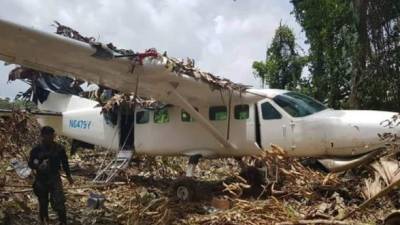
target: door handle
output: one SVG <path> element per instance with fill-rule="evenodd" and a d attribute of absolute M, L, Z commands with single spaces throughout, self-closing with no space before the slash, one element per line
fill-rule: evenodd
<path fill-rule="evenodd" d="M 283 125 L 282 127 L 283 137 L 286 137 L 286 125 Z"/>

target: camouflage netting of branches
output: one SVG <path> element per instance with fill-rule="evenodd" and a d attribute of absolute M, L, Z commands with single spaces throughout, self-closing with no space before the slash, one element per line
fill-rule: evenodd
<path fill-rule="evenodd" d="M 121 107 L 133 109 L 133 107 L 138 107 L 154 109 L 162 108 L 166 105 L 154 99 L 137 96 L 133 93 L 123 93 L 108 87 L 98 84 L 99 88 L 94 94 L 88 93 L 84 93 L 80 86 L 84 81 L 78 79 L 74 79 L 64 76 L 57 76 L 47 73 L 23 67 L 17 67 L 10 72 L 8 80 L 13 81 L 17 79 L 23 80 L 31 86 L 26 92 L 20 94 L 16 97 L 21 97 L 25 99 L 32 100 L 36 103 L 39 101 L 42 102 L 47 99 L 49 91 L 54 91 L 64 94 L 72 94 L 79 95 L 83 97 L 92 98 L 100 102 L 103 108 L 102 111 L 115 125 L 115 115 Z M 210 73 L 200 71 L 194 67 L 194 60 L 188 58 L 186 62 L 168 57 L 165 52 L 162 56 L 167 58 L 166 68 L 172 72 L 174 72 L 178 75 L 188 75 L 196 79 L 209 84 L 211 89 L 228 89 L 242 92 L 246 90 L 249 86 L 234 83 L 227 79 L 220 78 Z M 141 65 L 143 59 L 147 57 L 162 57 L 155 49 L 150 49 L 143 53 L 137 53 L 131 50 L 117 48 L 111 43 L 105 45 L 108 50 L 112 52 L 113 57 L 126 57 Z M 90 44 L 93 46 L 104 46 L 100 43 L 96 42 L 95 38 L 82 36 L 79 32 L 61 24 L 56 21 L 56 33 L 63 36 Z M 110 92 L 106 98 L 103 94 L 106 89 Z"/>
<path fill-rule="evenodd" d="M 195 64 L 194 60 L 188 58 L 186 62 L 182 60 L 175 59 L 167 56 L 166 51 L 162 56 L 168 58 L 167 59 L 166 67 L 172 72 L 174 72 L 179 75 L 185 74 L 197 79 L 209 84 L 212 89 L 228 89 L 240 91 L 245 91 L 249 86 L 241 84 L 235 83 L 227 79 L 221 78 L 212 74 L 207 72 L 203 72 L 195 68 Z M 146 50 L 145 53 L 137 53 L 131 50 L 121 49 L 115 47 L 112 43 L 108 43 L 110 44 L 104 45 L 109 49 L 116 54 L 120 54 L 116 57 L 125 56 L 141 63 L 142 58 L 149 56 L 153 57 L 156 56 L 161 56 L 156 50 L 152 49 Z M 60 35 L 97 46 L 102 45 L 101 43 L 96 42 L 95 38 L 82 36 L 79 32 L 69 27 L 65 26 L 61 24 L 56 21 L 57 29 L 56 33 Z"/>

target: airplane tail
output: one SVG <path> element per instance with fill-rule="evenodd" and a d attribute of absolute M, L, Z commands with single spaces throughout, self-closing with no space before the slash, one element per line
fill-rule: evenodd
<path fill-rule="evenodd" d="M 86 109 L 93 108 L 97 105 L 100 104 L 96 101 L 74 95 L 55 93 L 57 92 L 50 92 L 48 95 L 47 99 L 41 103 L 39 101 L 38 105 L 38 109 L 41 111 L 46 111 L 58 113 L 68 112 L 73 111 Z"/>
<path fill-rule="evenodd" d="M 32 101 L 37 105 L 38 111 L 34 114 L 41 126 L 50 126 L 54 128 L 57 133 L 87 143 L 100 145 L 107 148 L 118 149 L 119 145 L 118 131 L 118 127 L 101 113 L 103 107 L 99 107 L 99 102 L 79 95 L 86 94 L 80 86 L 82 81 L 72 79 L 65 76 L 61 77 L 25 68 L 16 68 L 10 74 L 10 80 L 23 79 L 27 79 L 31 81 L 31 88 L 24 92 L 21 96 Z"/>
<path fill-rule="evenodd" d="M 43 126 L 50 126 L 54 128 L 59 134 L 64 133 L 63 126 L 63 115 L 72 113 L 95 108 L 99 102 L 78 96 L 69 94 L 62 94 L 54 92 L 50 92 L 47 97 L 48 98 L 41 103 L 39 101 L 37 105 L 40 113 L 36 113 L 35 116 L 42 127 Z M 53 116 L 57 114 L 59 116 Z"/>
<path fill-rule="evenodd" d="M 68 113 L 66 114 L 77 112 L 84 110 L 93 109 L 99 102 L 88 99 L 74 95 L 66 94 L 61 94 L 53 92 L 50 92 L 47 97 L 42 103 L 38 102 L 37 106 L 39 110 L 31 111 L 29 112 L 34 115 L 37 120 L 41 126 L 50 126 L 54 128 L 56 132 L 60 134 L 63 133 L 63 114 Z M 8 110 L 0 109 L 0 117 L 8 116 L 14 112 L 12 110 Z"/>

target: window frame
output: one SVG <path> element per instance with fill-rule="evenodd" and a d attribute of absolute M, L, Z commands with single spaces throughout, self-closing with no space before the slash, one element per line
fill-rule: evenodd
<path fill-rule="evenodd" d="M 156 124 L 165 124 L 170 122 L 170 119 L 169 112 L 168 108 L 161 108 L 163 109 L 158 109 L 153 111 L 153 123 Z M 167 117 L 166 121 L 161 122 L 156 120 L 156 117 L 158 113 L 162 112 L 162 111 L 166 112 Z"/>
<path fill-rule="evenodd" d="M 260 107 L 261 111 L 261 116 L 262 120 L 278 120 L 283 118 L 281 111 L 280 113 L 279 111 L 271 102 L 267 101 L 262 103 L 261 103 Z M 279 115 L 279 119 L 278 117 L 272 118 L 265 118 L 263 109 L 263 105 L 268 105 Z"/>
<path fill-rule="evenodd" d="M 149 123 L 150 121 L 150 111 L 146 110 L 140 110 L 142 111 L 137 111 L 135 117 L 135 123 L 140 125 Z M 146 122 L 138 122 L 138 117 L 139 119 L 138 115 L 139 113 L 143 113 L 147 114 L 147 118 Z"/>
<path fill-rule="evenodd" d="M 288 92 L 278 95 L 273 98 L 273 102 L 292 117 L 303 117 L 311 115 L 327 109 L 325 105 L 318 101 L 308 96 L 295 92 Z"/>
<path fill-rule="evenodd" d="M 248 120 L 250 117 L 250 106 L 247 104 L 237 104 L 239 105 L 235 105 L 234 108 L 233 113 L 234 111 L 234 119 L 237 120 Z M 242 111 L 236 111 L 240 109 L 239 108 L 243 107 L 247 108 L 247 117 L 245 118 L 240 118 L 240 116 L 239 116 L 241 112 L 244 112 Z"/>
<path fill-rule="evenodd" d="M 226 106 L 210 106 L 209 109 L 209 120 L 212 121 L 226 121 L 228 118 L 228 110 Z M 220 112 L 225 112 L 225 118 L 223 119 L 217 119 L 217 113 L 219 113 Z M 217 109 L 221 109 L 223 110 L 218 110 Z M 216 110 L 217 110 L 218 111 L 214 111 Z"/>
<path fill-rule="evenodd" d="M 193 122 L 194 121 L 191 115 L 189 115 L 191 114 L 185 111 L 186 110 L 181 109 L 181 115 L 180 113 L 181 117 L 181 121 L 187 123 Z M 188 114 L 187 115 L 189 119 L 190 120 L 184 120 L 183 114 L 184 116 L 184 114 Z"/>

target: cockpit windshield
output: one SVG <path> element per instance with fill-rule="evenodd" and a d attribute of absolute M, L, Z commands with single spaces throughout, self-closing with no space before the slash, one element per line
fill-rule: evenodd
<path fill-rule="evenodd" d="M 277 95 L 277 96 L 273 98 L 274 102 L 277 104 L 293 117 L 302 117 L 310 115 L 323 110 L 327 109 L 328 108 L 318 101 L 312 98 L 298 93 L 292 92 L 288 92 L 281 95 Z"/>

